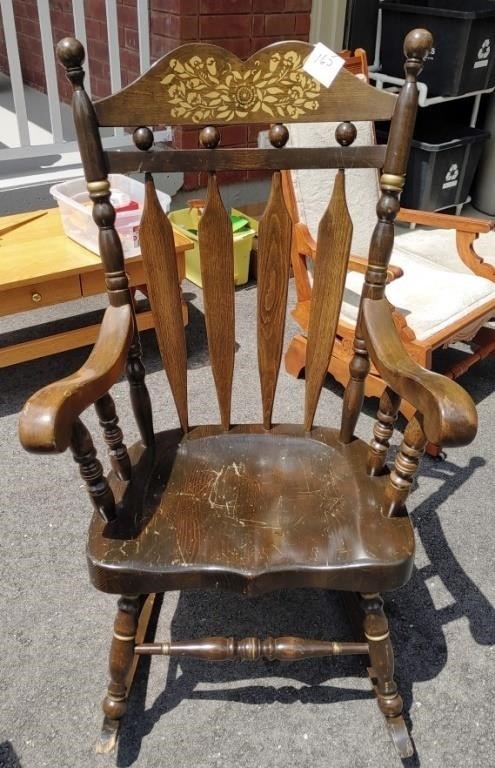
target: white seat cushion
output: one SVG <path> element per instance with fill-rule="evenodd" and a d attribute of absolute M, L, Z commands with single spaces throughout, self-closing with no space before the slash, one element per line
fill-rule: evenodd
<path fill-rule="evenodd" d="M 417 228 L 395 236 L 395 247 L 403 251 L 419 255 L 439 265 L 457 272 L 472 275 L 472 271 L 465 265 L 457 253 L 456 240 L 456 233 L 454 229 L 432 229 L 426 230 Z M 488 232 L 480 235 L 474 242 L 474 250 L 483 260 L 495 267 L 495 232 Z"/>
<path fill-rule="evenodd" d="M 425 340 L 463 318 L 471 312 L 485 305 L 495 311 L 495 283 L 474 275 L 463 263 L 457 254 L 454 230 L 427 230 L 415 229 L 396 237 L 390 263 L 403 269 L 405 275 L 386 286 L 386 295 L 390 302 L 406 316 L 408 325 L 419 340 Z M 376 169 L 347 169 L 346 174 L 346 197 L 353 225 L 351 252 L 355 255 L 367 258 L 371 236 L 377 220 L 376 205 L 379 195 L 378 175 Z M 292 170 L 292 178 L 300 220 L 306 224 L 312 236 L 316 239 L 319 222 L 327 205 L 333 186 L 336 170 Z M 300 123 L 291 125 L 289 145 L 300 147 L 316 147 L 337 144 L 334 136 L 337 123 Z M 364 276 L 351 270 L 347 276 L 341 316 L 350 325 L 355 326 Z M 495 232 L 480 236 L 475 245 L 476 250 L 486 261 L 495 264 Z M 373 127 L 370 122 L 356 122 L 357 136 L 354 145 L 370 145 L 375 143 Z"/>
<path fill-rule="evenodd" d="M 386 296 L 393 305 L 405 315 L 408 324 L 418 340 L 425 340 L 463 318 L 471 312 L 486 305 L 487 309 L 492 308 L 495 315 L 495 284 L 486 279 L 472 275 L 464 275 L 433 264 L 428 259 L 394 250 L 393 263 L 404 270 L 404 275 L 386 286 Z M 355 326 L 364 277 L 361 273 L 350 271 L 347 276 L 341 316 L 344 321 Z"/>

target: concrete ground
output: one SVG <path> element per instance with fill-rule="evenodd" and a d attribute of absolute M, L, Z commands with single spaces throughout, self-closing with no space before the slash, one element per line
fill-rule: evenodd
<path fill-rule="evenodd" d="M 87 348 L 0 370 L 0 489 L 1 505 L 0 568 L 2 632 L 0 694 L 0 767 L 7 768 L 118 766 L 189 768 L 248 768 L 297 766 L 303 768 L 385 768 L 400 765 L 371 692 L 362 661 L 355 657 L 293 663 L 177 663 L 158 658 L 140 671 L 116 754 L 96 757 L 93 747 L 101 720 L 100 703 L 106 684 L 106 668 L 115 600 L 92 589 L 87 576 L 83 546 L 91 509 L 71 456 L 30 456 L 21 449 L 16 436 L 17 412 L 33 390 L 76 369 L 87 355 Z M 461 380 L 479 405 L 480 427 L 476 441 L 462 449 L 450 449 L 443 463 L 426 458 L 409 504 L 417 536 L 416 569 L 408 585 L 385 598 L 396 650 L 397 681 L 403 694 L 418 754 L 405 766 L 483 768 L 493 765 L 494 638 L 494 481 L 495 361 L 492 357 L 476 367 Z M 197 592 L 166 594 L 157 632 L 158 639 L 183 638 L 213 634 L 293 634 L 340 639 L 351 635 L 337 597 L 325 592 L 301 591 L 293 593 L 280 592 L 249 600 L 235 595 Z M 234 420 L 260 419 L 259 387 L 255 359 L 255 290 L 250 285 L 237 293 L 237 342 Z M 190 285 L 192 304 L 188 336 L 192 422 L 217 420 L 199 291 Z M 143 335 L 146 364 L 157 429 L 175 425 L 176 420 L 153 334 Z M 68 328 L 68 311 L 98 310 L 101 298 L 81 304 L 2 320 L 0 344 L 20 338 L 15 328 L 46 320 Z M 281 372 L 275 419 L 301 420 L 304 384 Z M 327 378 L 316 421 L 337 426 L 342 403 L 342 388 Z M 129 412 L 127 385 L 121 382 L 113 389 L 128 444 L 137 437 Z M 368 401 L 357 430 L 359 436 L 369 440 L 377 401 Z M 98 435 L 94 414 L 88 411 L 84 420 Z M 288 320 L 288 335 L 295 330 Z"/>

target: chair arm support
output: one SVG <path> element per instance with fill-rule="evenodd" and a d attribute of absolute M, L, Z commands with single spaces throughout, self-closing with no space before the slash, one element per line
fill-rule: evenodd
<path fill-rule="evenodd" d="M 388 301 L 384 298 L 375 300 L 363 299 L 363 332 L 372 361 L 383 379 L 394 391 L 417 409 L 423 415 L 425 435 L 430 442 L 436 445 L 465 445 L 473 440 L 477 429 L 477 414 L 473 401 L 464 389 L 453 381 L 444 376 L 425 369 L 415 362 L 408 354 L 402 343 L 394 324 Z"/>
<path fill-rule="evenodd" d="M 106 393 L 119 378 L 124 368 L 128 349 L 132 340 L 134 326 L 131 306 L 127 304 L 119 307 L 110 306 L 106 310 L 95 346 L 84 365 L 75 373 L 38 391 L 27 401 L 20 415 L 19 428 L 20 442 L 27 451 L 42 453 L 59 453 L 65 451 L 70 443 L 73 424 L 81 413 L 90 405 Z"/>
<path fill-rule="evenodd" d="M 485 233 L 495 229 L 495 221 L 484 219 L 477 219 L 468 217 L 445 214 L 429 211 L 401 208 L 397 216 L 396 220 L 408 223 L 414 223 L 426 226 L 443 229 L 453 229 L 460 231 L 475 233 Z"/>
<path fill-rule="evenodd" d="M 298 222 L 294 225 L 294 229 L 296 241 L 296 246 L 298 253 L 314 260 L 316 255 L 316 242 L 312 236 L 306 224 Z"/>

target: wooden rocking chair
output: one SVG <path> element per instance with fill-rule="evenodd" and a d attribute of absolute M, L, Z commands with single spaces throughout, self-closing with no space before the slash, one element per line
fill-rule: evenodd
<path fill-rule="evenodd" d="M 396 237 L 388 270 L 386 295 L 392 305 L 395 325 L 407 352 L 420 364 L 429 369 L 434 367 L 433 352 L 459 341 L 470 341 L 474 349 L 444 373 L 456 380 L 473 365 L 495 352 L 495 329 L 483 326 L 495 316 L 495 222 L 426 211 L 400 209 L 396 221 L 421 225 L 430 229 L 405 232 Z M 326 206 L 322 171 L 294 169 L 282 172 L 285 199 L 294 223 L 292 262 L 296 286 L 297 302 L 292 314 L 304 333 L 293 336 L 285 356 L 286 370 L 298 377 L 305 368 L 312 287 L 313 264 L 316 254 L 315 237 L 319 220 Z M 380 193 L 377 170 L 370 168 L 352 170 L 348 175 L 347 196 L 354 225 L 346 287 L 332 357 L 327 371 L 345 387 L 350 377 L 349 366 L 353 356 L 353 339 L 357 323 L 359 302 L 367 263 L 369 238 L 374 226 L 375 209 Z M 335 126 L 301 124 L 291 127 L 290 147 L 322 146 L 335 131 Z M 348 51 L 342 54 L 350 71 L 367 79 L 366 53 L 358 48 L 352 57 Z M 365 385 L 365 395 L 380 397 L 387 384 L 373 364 Z M 370 122 L 359 123 L 357 143 L 375 143 L 374 125 Z M 408 420 L 412 417 L 415 407 L 404 398 L 399 407 Z M 441 448 L 429 444 L 428 451 L 435 456 Z"/>
<path fill-rule="evenodd" d="M 125 710 L 134 661 L 145 653 L 213 660 L 269 658 L 287 661 L 348 653 L 369 656 L 369 671 L 379 706 L 402 758 L 414 751 L 402 716 L 403 704 L 394 679 L 393 652 L 380 592 L 400 588 L 412 574 L 415 535 L 404 505 L 426 441 L 454 445 L 467 444 L 476 433 L 476 412 L 469 396 L 454 382 L 420 367 L 405 351 L 383 292 L 417 105 L 416 76 L 433 41 L 425 30 L 415 30 L 405 39 L 407 81 L 399 97 L 375 90 L 342 70 L 328 90 L 301 69 L 313 47 L 300 41 L 273 44 L 245 62 L 215 45 L 187 44 L 164 56 L 152 69 L 122 91 L 92 104 L 83 88 L 83 46 L 71 37 L 58 44 L 58 55 L 73 86 L 73 107 L 80 149 L 99 234 L 109 300 L 98 340 L 86 364 L 75 374 L 38 392 L 28 401 L 20 417 L 20 438 L 27 451 L 44 452 L 72 451 L 94 507 L 87 550 L 90 576 L 97 590 L 120 595 L 110 654 L 110 681 L 103 705 L 105 717 L 99 750 L 112 748 Z M 356 596 L 363 615 L 356 641 L 337 642 L 296 637 L 210 637 L 158 643 L 142 642 L 152 594 L 190 588 L 227 589 L 255 595 L 278 588 L 329 588 Z M 283 197 L 280 169 L 339 167 L 331 199 L 320 223 L 309 330 L 304 424 L 272 424 L 272 411 L 282 351 L 290 261 L 292 223 Z M 210 359 L 220 409 L 220 425 L 190 426 L 188 420 L 186 350 L 172 229 L 156 198 L 152 172 L 189 170 L 209 172 L 206 204 L 199 228 L 203 290 Z M 262 398 L 262 420 L 248 424 L 231 425 L 231 394 L 235 352 L 233 250 L 231 223 L 220 197 L 216 172 L 229 169 L 272 169 L 272 192 L 259 229 L 258 296 L 258 359 Z M 345 199 L 345 169 L 358 166 L 384 168 L 378 213 L 363 290 L 350 381 L 346 391 L 340 431 L 314 426 L 313 419 L 334 344 L 353 230 Z M 159 347 L 179 417 L 181 428 L 155 433 L 134 313 L 106 174 L 145 172 L 146 197 L 140 237 Z M 221 149 L 218 123 L 260 123 L 268 115 L 281 120 L 342 121 L 337 130 L 338 148 L 284 149 L 290 131 L 280 122 L 270 129 L 270 149 Z M 387 385 L 370 446 L 354 436 L 371 358 Z M 133 409 L 142 440 L 126 450 L 109 390 L 126 370 Z M 200 149 L 179 151 L 154 145 L 149 124 L 203 124 Z M 350 121 L 393 118 L 388 146 L 350 147 L 356 129 Z M 401 396 L 416 406 L 391 472 L 386 469 L 388 445 Z M 112 471 L 106 477 L 81 413 L 94 403 L 109 450 Z M 102 151 L 99 126 L 134 126 L 135 150 Z"/>

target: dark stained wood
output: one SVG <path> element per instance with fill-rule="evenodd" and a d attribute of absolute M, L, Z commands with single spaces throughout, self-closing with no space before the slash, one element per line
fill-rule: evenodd
<path fill-rule="evenodd" d="M 380 399 L 376 422 L 373 429 L 373 438 L 370 444 L 370 449 L 368 455 L 367 470 L 370 475 L 376 475 L 381 473 L 385 466 L 395 423 L 401 399 L 391 388 L 387 387 L 384 391 Z"/>
<path fill-rule="evenodd" d="M 362 337 L 362 321 L 360 312 L 358 319 L 353 344 L 353 354 L 349 366 L 349 380 L 345 388 L 341 421 L 340 439 L 345 444 L 349 443 L 353 438 L 358 419 L 362 409 L 364 398 L 365 381 L 370 369 L 370 363 L 365 341 Z"/>
<path fill-rule="evenodd" d="M 90 498 L 97 513 L 105 523 L 113 521 L 116 517 L 115 498 L 104 475 L 102 466 L 97 458 L 97 454 L 92 439 L 88 430 L 79 418 L 73 422 L 70 446 L 74 459 L 79 466 L 81 477 L 85 481 Z"/>
<path fill-rule="evenodd" d="M 258 362 L 260 374 L 264 427 L 270 429 L 275 394 L 279 372 L 282 353 L 286 311 L 291 245 L 292 223 L 284 200 L 280 172 L 274 172 L 272 180 L 271 194 L 259 226 L 258 241 L 257 285 L 258 291 Z"/>
<path fill-rule="evenodd" d="M 57 48 L 74 89 L 74 111 L 82 157 L 100 239 L 110 304 L 96 348 L 82 371 L 32 397 L 21 419 L 21 438 L 30 450 L 63 450 L 70 445 L 96 509 L 90 525 L 87 555 L 91 579 L 99 590 L 121 595 L 110 656 L 110 682 L 104 704 L 103 752 L 114 746 L 119 721 L 125 712 L 134 659 L 145 652 L 213 659 L 266 657 L 290 660 L 339 652 L 370 653 L 370 677 L 400 757 L 408 757 L 412 750 L 394 677 L 393 650 L 379 592 L 405 585 L 413 569 L 414 533 L 404 505 L 425 441 L 459 444 L 473 439 L 477 419 L 471 400 L 458 386 L 413 364 L 400 342 L 384 290 L 417 99 L 416 77 L 431 41 L 426 31 L 407 36 L 406 82 L 393 118 L 388 150 L 350 147 L 296 151 L 282 149 L 287 133 L 281 123 L 297 120 L 335 120 L 343 123 L 337 131 L 341 144 L 349 144 L 355 135 L 349 121 L 391 116 L 397 100 L 341 72 L 330 89 L 322 89 L 301 72 L 301 63 L 312 47 L 304 43 L 277 43 L 246 63 L 213 45 L 190 45 L 171 53 L 127 89 L 92 106 L 83 89 L 83 46 L 70 38 Z M 282 200 L 279 173 L 275 173 L 273 193 L 260 229 L 259 340 L 265 424 L 229 425 L 234 348 L 234 294 L 231 226 L 213 174 L 199 231 L 209 347 L 223 424 L 188 428 L 185 343 L 174 245 L 170 222 L 159 206 L 151 174 L 146 174 L 146 197 L 140 237 L 160 349 L 182 428 L 154 434 L 140 347 L 106 173 L 111 170 L 231 169 L 382 165 L 382 190 L 357 327 L 351 385 L 345 393 L 342 432 L 311 426 L 332 349 L 349 253 L 351 227 L 345 203 L 343 170 L 339 171 L 332 199 L 320 226 L 318 244 L 307 249 L 317 253 L 313 310 L 309 317 L 308 378 L 305 425 L 270 425 L 283 330 L 291 222 Z M 338 643 L 298 638 L 205 638 L 150 645 L 136 636 L 146 594 L 190 588 L 232 589 L 250 595 L 298 586 L 361 593 L 365 642 Z M 371 448 L 353 436 L 369 365 L 369 357 L 391 389 L 380 403 L 379 421 Z M 276 124 L 270 133 L 277 150 L 218 150 L 220 133 L 215 123 L 264 121 Z M 147 124 L 201 124 L 202 150 L 180 153 L 154 148 Z M 142 439 L 126 453 L 109 389 L 126 367 L 132 402 Z M 419 412 L 409 423 L 391 475 L 382 474 L 398 397 L 406 398 Z M 89 433 L 78 417 L 82 409 L 95 402 L 115 468 L 106 481 Z M 139 151 L 103 154 L 97 122 L 133 126 Z M 277 78 L 282 88 L 272 93 Z"/>
<path fill-rule="evenodd" d="M 71 439 L 73 423 L 83 411 L 106 393 L 119 379 L 124 369 L 127 352 L 132 339 L 133 329 L 132 311 L 128 304 L 118 307 L 107 307 L 97 341 L 86 363 L 75 373 L 38 391 L 26 403 L 21 413 L 19 423 L 19 437 L 24 448 L 29 451 L 46 453 L 66 451 Z"/>
<path fill-rule="evenodd" d="M 130 480 L 131 474 L 131 466 L 126 447 L 123 442 L 123 434 L 121 429 L 118 424 L 119 420 L 117 415 L 114 401 L 110 394 L 106 393 L 95 402 L 95 409 L 97 413 L 101 427 L 103 428 L 105 442 L 108 447 L 108 451 L 112 467 L 114 471 L 122 480 L 126 481 Z"/>
<path fill-rule="evenodd" d="M 181 299 L 172 227 L 158 200 L 152 176 L 147 174 L 145 180 L 145 200 L 140 227 L 140 243 L 145 271 L 147 276 L 148 293 L 154 317 L 156 334 L 161 355 L 179 417 L 180 425 L 185 432 L 188 428 L 187 385 L 187 355 L 184 328 L 182 318 Z"/>
<path fill-rule="evenodd" d="M 379 707 L 385 717 L 389 721 L 389 729 L 393 728 L 392 737 L 402 759 L 410 757 L 414 754 L 414 749 L 402 716 L 403 702 L 394 679 L 394 654 L 389 632 L 388 621 L 383 609 L 383 601 L 379 594 L 365 593 L 361 595 L 361 604 L 364 614 L 363 626 L 365 637 L 368 641 L 371 666 L 370 675 L 373 681 Z"/>
<path fill-rule="evenodd" d="M 152 408 L 149 393 L 145 381 L 145 369 L 142 358 L 142 352 L 139 334 L 135 331 L 134 338 L 129 350 L 126 367 L 126 375 L 129 385 L 130 398 L 133 412 L 143 443 L 147 447 L 152 447 L 154 443 L 154 434 Z"/>
<path fill-rule="evenodd" d="M 211 661 L 221 661 L 237 659 L 255 661 L 264 658 L 269 660 L 296 661 L 308 658 L 313 658 L 337 655 L 358 654 L 368 654 L 368 643 L 335 642 L 309 639 L 299 637 L 287 636 L 285 637 L 268 637 L 262 640 L 257 637 L 250 637 L 239 639 L 232 637 L 211 637 L 198 639 L 190 641 L 179 641 L 137 645 L 134 653 L 146 655 L 160 655 L 190 657 Z"/>
<path fill-rule="evenodd" d="M 384 299 L 363 299 L 363 309 L 365 337 L 372 361 L 382 377 L 395 392 L 406 400 L 424 416 L 424 429 L 427 439 L 435 445 L 463 445 L 468 443 L 475 437 L 477 426 L 477 413 L 472 400 L 465 390 L 456 383 L 437 373 L 424 369 L 409 357 L 401 342 L 393 320 L 389 303 Z"/>
<path fill-rule="evenodd" d="M 423 67 L 423 62 L 427 51 L 431 49 L 432 41 L 430 33 L 425 30 L 414 30 L 405 38 L 404 47 L 406 58 L 405 69 L 406 81 L 400 92 L 390 129 L 382 175 L 380 179 L 381 194 L 377 207 L 378 220 L 371 240 L 369 256 L 369 264 L 366 274 L 363 296 L 381 299 L 384 295 L 387 270 L 392 250 L 394 238 L 394 222 L 400 207 L 399 199 L 404 184 L 418 102 L 418 92 L 416 79 Z"/>
<path fill-rule="evenodd" d="M 386 147 L 382 145 L 345 147 L 262 149 L 253 148 L 221 149 L 173 150 L 167 145 L 156 144 L 154 149 L 144 153 L 137 150 L 109 150 L 104 154 L 110 173 L 177 172 L 197 171 L 306 169 L 319 168 L 381 168 L 384 162 Z"/>
<path fill-rule="evenodd" d="M 392 517 L 403 510 L 422 456 L 427 442 L 423 427 L 423 418 L 421 414 L 416 414 L 409 422 L 404 433 L 404 439 L 396 456 L 393 469 L 390 475 L 385 494 L 384 514 Z"/>
<path fill-rule="evenodd" d="M 74 121 L 82 163 L 86 180 L 90 182 L 100 180 L 105 177 L 105 161 L 96 117 L 93 105 L 84 88 L 84 82 L 85 74 L 82 66 L 85 56 L 85 52 L 81 43 L 74 38 L 64 38 L 56 45 L 56 52 L 59 60 L 64 67 L 66 76 L 72 87 L 72 105 Z"/>
<path fill-rule="evenodd" d="M 102 738 L 97 746 L 97 752 L 102 753 L 111 752 L 115 745 L 119 723 L 127 710 L 127 700 L 128 694 L 127 677 L 133 663 L 135 640 L 141 610 L 143 602 L 140 596 L 124 595 L 118 601 L 118 609 L 114 624 L 114 632 L 110 649 L 109 662 L 110 681 L 107 692 L 102 704 L 105 719 L 102 731 Z"/>
<path fill-rule="evenodd" d="M 216 174 L 212 173 L 209 177 L 206 204 L 199 222 L 198 233 L 208 346 L 212 372 L 216 388 L 222 425 L 226 430 L 230 425 L 230 414 L 235 351 L 234 263 L 233 246 L 233 234 L 231 221 L 220 196 Z"/>
<path fill-rule="evenodd" d="M 254 594 L 283 587 L 313 587 L 356 590 L 395 588 L 406 581 L 411 571 L 414 546 L 413 528 L 407 516 L 387 519 L 381 513 L 387 477 L 369 477 L 366 473 L 367 444 L 359 440 L 342 446 L 335 430 L 315 428 L 310 434 L 300 425 L 280 425 L 266 431 L 261 424 L 242 424 L 225 433 L 220 425 L 194 428 L 184 437 L 179 430 L 158 434 L 154 458 L 137 446 L 129 450 L 133 466 L 133 490 L 112 475 L 112 486 L 122 511 L 113 527 L 107 527 L 95 516 L 92 522 L 87 553 L 92 581 L 100 590 L 119 593 L 124 585 L 132 593 L 158 592 L 171 589 L 206 587 L 226 588 Z"/>
<path fill-rule="evenodd" d="M 307 430 L 311 429 L 319 398 L 330 360 L 339 318 L 350 250 L 352 231 L 352 224 L 346 204 L 344 172 L 340 169 L 337 174 L 331 200 L 319 224 L 313 290 L 313 296 L 309 322 L 306 367 L 305 414 L 304 423 Z"/>
<path fill-rule="evenodd" d="M 186 125 L 234 123 L 301 122 L 360 120 L 388 120 L 394 112 L 396 97 L 353 78 L 349 72 L 342 69 L 328 89 L 303 71 L 304 61 L 314 47 L 298 40 L 273 44 L 257 52 L 245 62 L 230 52 L 211 44 L 186 44 L 167 54 L 146 73 L 121 91 L 96 102 L 94 106 L 100 126 L 137 126 L 149 124 Z M 242 79 L 242 88 L 234 87 Z M 187 98 L 194 91 L 197 98 Z"/>
<path fill-rule="evenodd" d="M 285 146 L 289 138 L 289 130 L 284 124 L 280 123 L 276 123 L 269 127 L 268 136 L 269 140 L 273 147 L 280 148 Z"/>
<path fill-rule="evenodd" d="M 153 445 L 153 430 L 150 399 L 145 382 L 145 375 L 133 302 L 125 269 L 121 241 L 115 229 L 115 212 L 110 201 L 110 186 L 107 175 L 108 169 L 93 105 L 84 89 L 84 72 L 82 68 L 84 57 L 83 45 L 73 38 L 64 38 L 57 46 L 57 54 L 66 71 L 66 75 L 73 88 L 73 115 L 81 158 L 90 197 L 93 202 L 93 217 L 99 229 L 98 242 L 105 273 L 105 279 L 110 305 L 130 307 L 134 332 L 133 343 L 129 350 L 126 372 L 129 383 L 132 406 L 139 430 L 145 445 Z M 137 145 L 144 147 L 143 141 L 151 145 L 153 136 L 147 127 L 136 129 Z"/>

